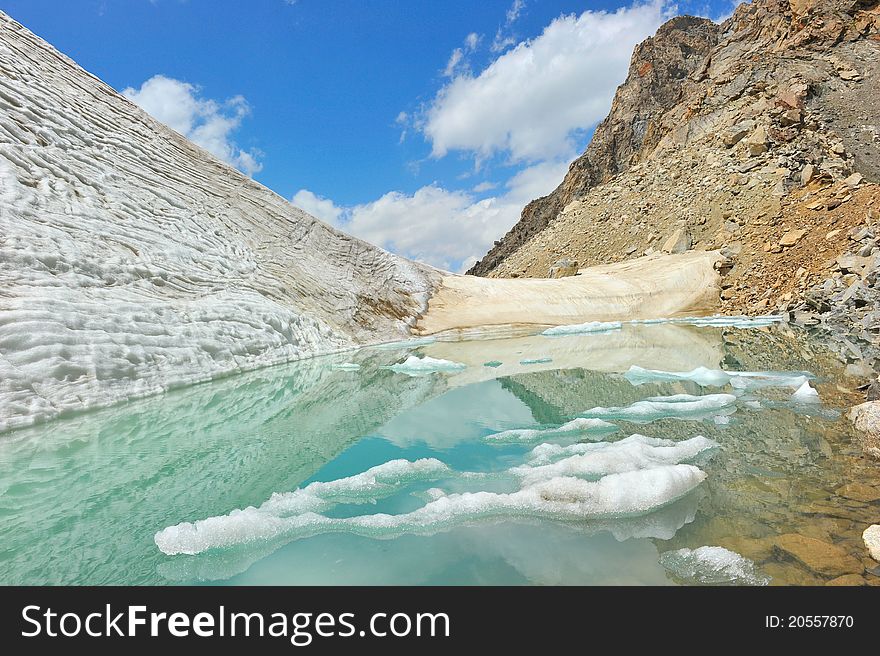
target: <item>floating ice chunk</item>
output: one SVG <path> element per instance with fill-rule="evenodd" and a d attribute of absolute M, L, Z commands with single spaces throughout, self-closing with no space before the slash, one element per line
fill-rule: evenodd
<path fill-rule="evenodd" d="M 561 448 L 557 451 L 546 449 L 539 453 L 532 452 L 530 464 L 513 468 L 509 471 L 527 482 L 563 477 L 596 478 L 606 475 L 653 468 L 693 461 L 699 455 L 718 446 L 715 442 L 700 435 L 680 442 L 635 434 L 620 441 L 589 444 L 577 444 Z M 563 459 L 553 462 L 560 454 L 569 454 Z M 549 464 L 538 464 L 550 460 Z"/>
<path fill-rule="evenodd" d="M 398 363 L 389 367 L 392 371 L 412 376 L 419 376 L 437 372 L 452 372 L 459 371 L 467 367 L 464 364 L 441 359 L 437 359 L 426 356 L 421 358 L 411 355 L 402 363 Z"/>
<path fill-rule="evenodd" d="M 586 418 L 577 418 L 556 428 L 542 429 L 513 429 L 487 435 L 484 439 L 491 442 L 529 442 L 584 433 L 594 433 L 605 434 L 619 429 L 613 424 L 600 419 Z"/>
<path fill-rule="evenodd" d="M 799 403 L 816 403 L 820 402 L 818 391 L 809 384 L 806 380 L 792 395 L 792 401 Z"/>
<path fill-rule="evenodd" d="M 724 386 L 730 382 L 731 376 L 720 370 L 712 370 L 705 367 L 698 367 L 688 372 L 672 372 L 647 369 L 634 365 L 623 375 L 633 385 L 663 381 L 674 381 L 689 380 L 703 386 Z"/>
<path fill-rule="evenodd" d="M 686 548 L 662 553 L 658 562 L 678 580 L 690 583 L 698 583 L 714 585 L 727 584 L 762 586 L 769 583 L 770 577 L 757 571 L 754 562 L 726 548 L 715 546 L 703 546 L 693 550 Z"/>
<path fill-rule="evenodd" d="M 730 417 L 725 415 L 717 415 L 713 417 L 713 421 L 716 425 L 720 426 L 724 426 L 730 424 Z"/>
<path fill-rule="evenodd" d="M 482 365 L 485 367 L 496 368 L 502 365 L 503 363 L 497 360 L 493 360 L 486 362 Z"/>
<path fill-rule="evenodd" d="M 339 370 L 348 371 L 355 371 L 360 369 L 360 365 L 355 363 L 344 362 L 346 363 L 333 364 L 331 368 Z"/>
<path fill-rule="evenodd" d="M 634 385 L 665 381 L 692 381 L 702 386 L 715 386 L 720 387 L 729 384 L 738 389 L 749 389 L 763 387 L 798 387 L 808 380 L 812 375 L 805 372 L 744 372 L 717 370 L 709 369 L 701 366 L 687 372 L 675 372 L 645 369 L 634 365 L 623 375 Z"/>
<path fill-rule="evenodd" d="M 252 506 L 234 510 L 225 516 L 208 518 L 194 523 L 184 522 L 158 532 L 154 538 L 157 545 L 164 553 L 197 553 L 211 547 L 273 538 L 283 532 L 292 516 L 296 518 L 322 517 L 314 513 L 325 511 L 340 503 L 367 503 L 393 494 L 405 483 L 422 480 L 434 480 L 448 475 L 450 471 L 444 463 L 431 457 L 414 461 L 392 460 L 355 475 L 328 482 L 315 482 L 291 492 L 274 494 L 258 508 Z M 175 545 L 189 545 L 183 549 Z M 295 521 L 307 522 L 307 518 Z"/>
<path fill-rule="evenodd" d="M 639 516 L 668 505 L 695 489 L 707 476 L 693 465 L 675 465 L 611 475 L 594 482 L 564 477 L 541 481 L 511 493 L 478 492 L 445 495 L 412 512 L 398 515 L 376 514 L 333 519 L 311 512 L 290 516 L 278 516 L 252 509 L 166 528 L 155 535 L 155 543 L 166 554 L 193 554 L 220 547 L 228 547 L 258 539 L 268 539 L 283 536 L 291 540 L 327 532 L 344 531 L 377 538 L 390 538 L 409 533 L 430 534 L 463 523 L 494 518 L 545 517 L 567 520 L 582 520 L 596 518 Z"/>
<path fill-rule="evenodd" d="M 546 357 L 540 357 L 542 358 L 526 359 L 520 360 L 520 364 L 523 365 L 541 364 L 548 363 L 552 362 L 552 358 Z"/>
<path fill-rule="evenodd" d="M 541 334 L 547 336 L 572 335 L 576 334 L 597 333 L 607 333 L 612 331 L 621 329 L 622 325 L 620 321 L 606 322 L 592 321 L 586 323 L 556 326 L 545 330 Z"/>
<path fill-rule="evenodd" d="M 685 394 L 679 394 L 670 396 L 652 397 L 637 402 L 625 407 L 596 407 L 580 414 L 581 417 L 625 420 L 640 423 L 647 423 L 661 418 L 700 419 L 719 414 L 735 411 L 736 396 L 729 394 L 712 394 L 701 396 L 696 396 Z"/>
<path fill-rule="evenodd" d="M 308 509 L 295 515 L 291 507 L 271 507 L 249 508 L 191 523 L 183 523 L 160 530 L 153 538 L 159 548 L 165 554 L 192 554 L 254 541 L 278 538 L 292 540 L 328 532 L 345 532 L 377 538 L 391 538 L 406 534 L 431 534 L 460 524 L 483 520 L 528 517 L 550 518 L 570 521 L 641 516 L 662 508 L 687 495 L 705 480 L 706 474 L 695 465 L 677 464 L 605 476 L 596 482 L 563 476 L 523 483 L 518 491 L 507 493 L 481 491 L 440 496 L 415 511 L 399 515 L 373 514 L 333 519 Z"/>

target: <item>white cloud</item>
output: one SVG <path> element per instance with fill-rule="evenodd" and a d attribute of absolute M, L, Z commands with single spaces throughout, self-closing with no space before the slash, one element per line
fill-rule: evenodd
<path fill-rule="evenodd" d="M 494 189 L 497 187 L 497 184 L 489 181 L 484 181 L 474 186 L 472 190 L 476 193 L 480 193 Z"/>
<path fill-rule="evenodd" d="M 491 46 L 491 51 L 495 53 L 501 52 L 516 43 L 516 39 L 509 32 L 513 25 L 518 19 L 526 5 L 525 0 L 515 0 L 507 11 L 505 17 L 505 23 L 497 30 Z"/>
<path fill-rule="evenodd" d="M 447 190 L 436 184 L 427 185 L 410 194 L 392 191 L 374 201 L 350 207 L 342 207 L 305 189 L 298 191 L 291 202 L 317 217 L 343 230 L 393 252 L 448 270 L 466 270 L 491 247 L 492 243 L 516 223 L 524 205 L 534 198 L 548 193 L 559 184 L 568 165 L 567 160 L 547 162 L 524 169 L 510 179 L 503 194 L 478 201 L 470 192 Z"/>
<path fill-rule="evenodd" d="M 217 157 L 231 164 L 250 176 L 260 171 L 263 165 L 258 161 L 262 154 L 259 150 L 253 149 L 246 151 L 238 147 L 232 139 L 232 133 L 239 128 L 241 122 L 250 112 L 249 105 L 243 96 L 236 96 L 222 103 L 199 97 L 197 86 L 161 75 L 156 75 L 143 83 L 138 90 L 128 86 L 122 93 L 158 120 L 167 125 Z"/>
<path fill-rule="evenodd" d="M 336 206 L 331 200 L 321 197 L 306 189 L 301 189 L 291 198 L 291 203 L 307 212 L 311 215 L 331 225 L 338 225 L 338 222 L 344 210 L 340 207 Z"/>
<path fill-rule="evenodd" d="M 525 0 L 514 0 L 513 4 L 508 10 L 506 14 L 506 23 L 508 26 L 515 22 L 519 17 L 526 4 Z"/>
<path fill-rule="evenodd" d="M 478 45 L 481 37 L 476 33 L 472 32 L 465 37 L 463 47 L 455 48 L 452 52 L 445 68 L 442 74 L 445 77 L 452 77 L 461 71 L 470 70 L 467 60 L 467 55 L 473 53 Z"/>
<path fill-rule="evenodd" d="M 572 15 L 558 17 L 535 39 L 521 43 L 496 59 L 478 75 L 459 74 L 439 91 L 421 121 L 421 128 L 432 146 L 432 156 L 439 158 L 454 150 L 471 152 L 480 160 L 504 151 L 515 161 L 533 161 L 557 158 L 573 150 L 572 134 L 596 124 L 608 111 L 615 89 L 625 78 L 633 47 L 656 30 L 670 15 L 666 0 L 653 0 L 648 3 L 624 7 L 612 13 L 587 11 L 578 16 Z"/>

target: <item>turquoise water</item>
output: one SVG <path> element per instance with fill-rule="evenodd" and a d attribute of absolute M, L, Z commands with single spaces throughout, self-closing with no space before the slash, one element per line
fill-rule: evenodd
<path fill-rule="evenodd" d="M 660 565 L 660 554 L 675 549 L 722 545 L 752 559 L 774 584 L 822 583 L 832 575 L 813 571 L 769 546 L 776 535 L 794 532 L 822 539 L 863 560 L 859 534 L 876 516 L 878 505 L 841 496 L 837 490 L 848 482 L 880 486 L 840 411 L 855 400 L 854 382 L 816 346 L 782 328 L 743 329 L 659 324 L 626 327 L 610 333 L 549 337 L 539 335 L 376 348 L 257 371 L 0 436 L 0 583 L 19 584 L 670 584 L 692 582 Z M 642 512 L 615 506 L 575 517 L 552 506 L 556 490 L 543 490 L 532 504 L 506 501 L 525 485 L 515 467 L 533 476 L 530 452 L 540 443 L 568 446 L 591 443 L 608 449 L 635 432 L 680 443 L 700 434 L 718 444 L 697 457 L 675 460 L 706 472 L 703 482 Z M 235 509 L 262 505 L 275 493 L 288 493 L 316 481 L 336 481 L 398 459 L 413 460 L 433 458 L 446 466 L 439 473 L 356 489 L 318 507 L 315 520 L 296 509 L 273 514 L 260 511 L 245 527 L 236 523 Z M 733 393 L 734 401 L 711 411 L 608 418 L 617 432 L 578 432 L 519 442 L 490 441 L 486 438 L 503 430 L 555 428 L 598 407 L 629 407 L 644 399 L 684 394 L 701 397 Z M 701 386 L 687 379 L 633 384 L 623 374 L 632 366 L 681 373 L 701 366 L 713 369 L 807 373 L 822 402 L 795 403 L 790 386 Z M 162 553 L 154 537 L 171 526 L 215 517 L 218 542 L 192 553 Z M 418 512 L 436 499 L 459 499 L 462 493 L 495 505 L 490 513 L 481 506 L 428 522 Z M 388 369 L 413 354 L 467 364 L 465 369 L 409 376 Z M 382 528 L 373 519 L 379 514 L 413 517 Z M 607 472 L 574 475 L 587 482 L 601 481 Z M 360 364 L 356 371 L 334 368 L 344 362 Z M 634 468 L 621 454 L 614 467 Z"/>

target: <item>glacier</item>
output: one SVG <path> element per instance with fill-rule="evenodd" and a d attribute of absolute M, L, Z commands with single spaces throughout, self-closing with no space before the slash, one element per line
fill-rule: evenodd
<path fill-rule="evenodd" d="M 405 340 L 442 275 L 430 267 L 405 260 L 323 224 L 166 127 L 0 11 L 0 331 L 0 431 L 265 366 L 374 343 Z"/>

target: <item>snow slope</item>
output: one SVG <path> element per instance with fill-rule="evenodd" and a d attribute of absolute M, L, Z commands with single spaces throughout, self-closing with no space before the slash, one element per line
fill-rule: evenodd
<path fill-rule="evenodd" d="M 71 412 L 106 405 L 235 372 L 362 344 L 406 337 L 440 277 L 438 272 L 398 257 L 330 228 L 220 161 L 154 119 L 0 11 L 0 431 Z"/>

